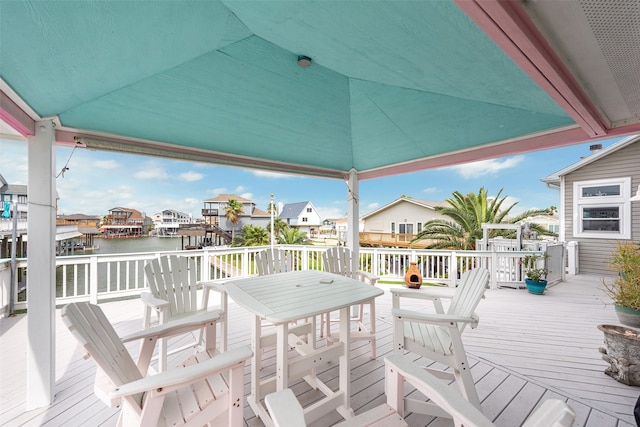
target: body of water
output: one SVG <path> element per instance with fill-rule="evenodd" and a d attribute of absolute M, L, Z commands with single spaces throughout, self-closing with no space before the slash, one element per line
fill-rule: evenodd
<path fill-rule="evenodd" d="M 93 253 L 98 254 L 131 253 L 161 251 L 182 250 L 182 237 L 150 237 L 128 238 L 111 238 L 107 239 L 98 237 L 94 239 L 94 244 L 100 247 Z M 185 237 L 184 245 L 188 245 L 188 239 Z M 76 254 L 82 254 L 81 251 Z M 88 254 L 91 252 L 85 252 Z"/>

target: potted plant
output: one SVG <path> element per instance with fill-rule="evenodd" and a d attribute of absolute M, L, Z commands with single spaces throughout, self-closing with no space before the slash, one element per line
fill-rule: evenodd
<path fill-rule="evenodd" d="M 538 254 L 528 255 L 523 258 L 522 263 L 526 277 L 525 279 L 525 283 L 529 292 L 531 293 L 540 295 L 544 293 L 547 285 L 547 275 L 549 271 L 546 267 L 546 259 L 548 255 L 546 254 Z"/>
<path fill-rule="evenodd" d="M 602 280 L 606 292 L 612 298 L 615 307 L 616 313 L 621 323 L 629 326 L 640 327 L 640 242 L 618 242 L 616 251 L 612 252 L 611 269 L 619 274 L 612 282 Z"/>

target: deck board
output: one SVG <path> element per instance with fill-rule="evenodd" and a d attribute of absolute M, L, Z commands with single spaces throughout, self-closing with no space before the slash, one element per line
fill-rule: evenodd
<path fill-rule="evenodd" d="M 536 296 L 519 289 L 506 289 L 489 290 L 479 306 L 480 323 L 478 328 L 466 330 L 463 336 L 483 410 L 498 426 L 511 427 L 519 425 L 543 401 L 549 398 L 559 398 L 568 402 L 577 413 L 575 426 L 628 427 L 635 425 L 632 413 L 640 388 L 622 385 L 603 373 L 606 365 L 597 349 L 602 345 L 603 337 L 596 325 L 606 323 L 618 323 L 610 299 L 602 292 L 599 276 L 576 276 L 567 281 L 552 287 L 542 296 Z M 91 360 L 85 360 L 74 340 L 63 326 L 57 311 L 56 358 L 56 395 L 54 404 L 49 407 L 25 412 L 26 390 L 25 382 L 26 320 L 24 315 L 0 319 L 1 344 L 0 348 L 0 424 L 10 426 L 115 425 L 118 411 L 107 407 L 92 394 L 95 366 Z M 370 361 L 368 342 L 355 342 L 352 349 L 352 406 L 357 415 L 384 402 L 384 357 L 392 352 L 391 298 L 388 290 L 376 300 L 378 359 Z M 143 307 L 139 299 L 101 304 L 120 336 L 141 328 Z M 250 343 L 249 314 L 232 302 L 229 315 L 229 344 L 231 348 Z M 412 414 L 406 418 L 410 426 L 451 426 L 451 421 Z M 317 400 L 321 395 L 302 381 L 291 386 L 304 405 Z M 334 387 L 337 383 L 337 367 L 328 365 L 318 371 L 321 378 Z M 263 355 L 263 376 L 273 372 L 275 365 L 275 352 L 268 350 Z M 259 427 L 264 425 L 245 404 L 244 413 L 246 427 Z M 314 427 L 329 426 L 342 420 L 336 412 L 314 423 Z M 250 368 L 247 364 L 244 377 L 245 393 L 249 394 Z M 421 365 L 429 365 L 431 361 L 408 355 Z M 137 345 L 127 346 L 137 357 Z M 171 341 L 170 346 L 186 342 L 186 338 L 179 342 Z"/>

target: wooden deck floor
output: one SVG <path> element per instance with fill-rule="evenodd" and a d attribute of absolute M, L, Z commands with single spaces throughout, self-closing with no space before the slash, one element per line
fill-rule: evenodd
<path fill-rule="evenodd" d="M 551 397 L 568 401 L 577 414 L 575 426 L 602 427 L 627 427 L 635 425 L 632 413 L 640 388 L 620 384 L 603 373 L 606 366 L 598 350 L 604 338 L 596 326 L 605 323 L 618 323 L 610 300 L 602 293 L 599 276 L 576 276 L 565 282 L 551 287 L 544 296 L 529 295 L 525 290 L 509 289 L 489 290 L 479 306 L 480 322 L 478 329 L 465 331 L 463 338 L 473 366 L 472 370 L 485 414 L 499 426 L 510 427 L 519 426 L 540 402 Z M 55 402 L 50 407 L 25 412 L 26 391 L 25 370 L 26 338 L 26 316 L 0 319 L 0 425 L 13 426 L 112 426 L 116 423 L 117 412 L 107 407 L 93 395 L 94 363 L 90 360 L 84 360 L 73 339 L 60 322 L 58 314 Z M 391 352 L 392 332 L 390 320 L 391 297 L 387 292 L 377 300 L 378 360 L 370 361 L 366 342 L 355 343 L 352 353 L 352 406 L 357 414 L 383 402 L 384 356 Z M 140 329 L 142 306 L 138 299 L 101 305 L 120 334 Z M 230 307 L 230 347 L 249 344 L 248 313 L 231 302 Z M 452 425 L 451 421 L 410 415 L 407 422 L 412 426 L 437 426 Z M 292 387 L 305 406 L 319 396 L 300 382 Z M 330 384 L 336 384 L 336 367 L 328 366 L 319 375 Z M 247 426 L 263 426 L 246 405 L 245 422 Z M 316 426 L 330 426 L 341 419 L 336 413 L 322 419 Z M 268 351 L 264 354 L 266 374 L 274 366 L 274 355 Z M 245 389 L 249 393 L 249 366 L 246 366 Z M 428 360 L 418 360 L 422 364 L 429 364 Z"/>

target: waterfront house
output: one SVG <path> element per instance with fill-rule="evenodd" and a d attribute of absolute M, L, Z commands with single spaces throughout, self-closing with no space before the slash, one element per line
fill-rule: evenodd
<path fill-rule="evenodd" d="M 640 185 L 640 135 L 634 135 L 621 140 L 604 149 L 595 144 L 592 153 L 573 164 L 542 179 L 548 185 L 558 189 L 560 222 L 559 227 L 559 240 L 577 242 L 579 255 L 578 262 L 579 272 L 604 275 L 612 274 L 609 265 L 611 251 L 615 250 L 618 241 L 640 241 L 640 203 L 631 203 L 630 198 L 635 196 Z"/>
<path fill-rule="evenodd" d="M 193 224 L 194 222 L 191 215 L 172 209 L 165 209 L 160 212 L 153 215 L 153 219 L 155 234 L 160 237 L 176 236 L 181 223 L 182 224 Z"/>
<path fill-rule="evenodd" d="M 364 222 L 364 229 L 360 236 L 360 244 L 400 247 L 424 247 L 425 242 L 417 242 L 411 245 L 411 242 L 420 231 L 425 223 L 433 219 L 449 219 L 438 212 L 434 207 L 439 206 L 446 206 L 445 202 L 416 199 L 404 196 L 361 217 Z"/>
<path fill-rule="evenodd" d="M 229 200 L 235 200 L 241 203 L 243 207 L 242 214 L 240 215 L 239 222 L 235 226 L 236 231 L 241 230 L 244 225 L 252 225 L 266 227 L 269 223 L 271 214 L 258 208 L 254 202 L 250 200 L 234 194 L 220 194 L 216 197 L 205 200 L 204 199 L 202 213 L 205 225 L 211 225 L 216 226 L 227 232 L 231 232 L 233 226 L 227 219 L 225 213 L 225 209 L 228 205 Z"/>
<path fill-rule="evenodd" d="M 311 201 L 304 201 L 302 202 L 284 204 L 280 209 L 279 207 L 278 217 L 288 224 L 291 227 L 298 228 L 301 232 L 305 232 L 309 238 L 316 237 L 319 233 L 319 231 L 322 224 L 319 214 L 313 205 Z"/>
<path fill-rule="evenodd" d="M 116 207 L 109 210 L 109 213 L 106 218 L 106 222 L 99 229 L 104 232 L 104 238 L 122 238 L 139 237 L 146 233 L 152 224 L 152 220 L 143 213 L 135 209 L 122 207 Z"/>

